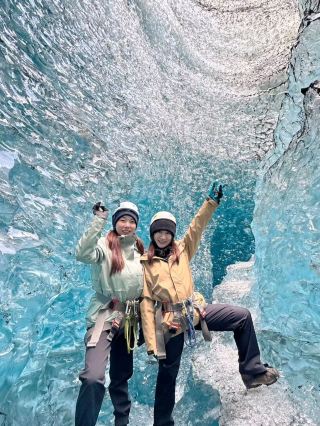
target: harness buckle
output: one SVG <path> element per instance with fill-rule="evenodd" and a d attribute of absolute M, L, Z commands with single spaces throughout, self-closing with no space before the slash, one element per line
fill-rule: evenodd
<path fill-rule="evenodd" d="M 130 316 L 132 308 L 132 303 L 131 301 L 127 301 L 126 304 L 125 313 L 126 317 Z"/>
<path fill-rule="evenodd" d="M 137 320 L 139 317 L 138 310 L 139 312 L 138 306 L 139 308 L 139 302 L 138 300 L 134 300 L 133 305 L 134 315 Z"/>
<path fill-rule="evenodd" d="M 122 318 L 116 317 L 112 322 L 111 328 L 107 338 L 107 340 L 112 341 L 113 337 L 118 333 L 121 323 Z"/>

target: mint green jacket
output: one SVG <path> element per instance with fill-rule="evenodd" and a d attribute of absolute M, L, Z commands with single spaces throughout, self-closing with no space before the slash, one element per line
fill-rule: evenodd
<path fill-rule="evenodd" d="M 143 288 L 143 272 L 140 260 L 141 256 L 137 249 L 135 244 L 136 236 L 120 236 L 120 243 L 125 264 L 124 269 L 119 273 L 114 274 L 110 277 L 111 263 L 111 251 L 107 245 L 105 236 L 100 237 L 106 221 L 103 219 L 95 216 L 91 224 L 82 236 L 79 241 L 76 248 L 76 259 L 84 263 L 92 265 L 92 286 L 95 293 L 92 297 L 89 305 L 86 317 L 87 328 L 94 326 L 96 320 L 100 309 L 104 309 L 113 298 L 123 302 L 141 297 L 142 290 Z M 118 311 L 110 311 L 106 318 L 106 322 L 110 322 L 117 316 Z"/>

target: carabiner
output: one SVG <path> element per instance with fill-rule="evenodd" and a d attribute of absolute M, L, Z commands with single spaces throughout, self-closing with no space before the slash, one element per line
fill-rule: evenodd
<path fill-rule="evenodd" d="M 127 301 L 126 304 L 125 314 L 126 316 L 130 316 L 132 306 L 131 305 L 131 301 Z"/>

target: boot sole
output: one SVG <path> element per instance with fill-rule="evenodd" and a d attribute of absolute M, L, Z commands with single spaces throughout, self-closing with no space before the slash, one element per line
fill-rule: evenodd
<path fill-rule="evenodd" d="M 269 386 L 275 383 L 278 379 L 276 377 L 274 380 L 268 383 L 265 383 L 253 384 L 245 387 L 248 389 L 251 389 L 256 388 L 263 385 Z"/>
<path fill-rule="evenodd" d="M 278 378 L 275 378 L 273 381 L 265 385 L 269 386 L 275 383 L 276 381 L 277 383 Z"/>
<path fill-rule="evenodd" d="M 263 384 L 256 384 L 252 385 L 246 386 L 246 389 L 249 389 L 247 390 L 251 389 L 256 388 L 262 385 Z"/>

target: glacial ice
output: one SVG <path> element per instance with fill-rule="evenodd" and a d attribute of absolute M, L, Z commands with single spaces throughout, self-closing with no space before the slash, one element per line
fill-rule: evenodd
<path fill-rule="evenodd" d="M 258 425 L 269 426 L 277 425 L 286 426 L 294 425 L 296 426 L 317 425 L 317 419 L 310 417 L 310 410 L 299 401 L 297 393 L 292 388 L 288 382 L 288 378 L 285 371 L 280 370 L 280 379 L 271 387 L 262 387 L 258 389 L 247 391 L 244 388 L 238 371 L 236 346 L 231 333 L 214 333 L 209 350 L 198 352 L 193 362 L 196 379 L 205 380 L 214 387 L 218 387 L 221 401 L 219 416 L 219 426 L 254 426 Z M 250 311 L 256 325 L 260 310 L 255 292 L 256 280 L 254 272 L 255 258 L 253 257 L 247 262 L 238 262 L 228 267 L 227 273 L 221 285 L 215 287 L 213 295 L 213 302 L 220 303 L 229 303 L 247 307 Z M 263 350 L 262 361 L 270 363 L 271 359 L 271 351 Z M 264 330 L 259 330 L 258 338 L 260 345 L 268 339 Z"/>
<path fill-rule="evenodd" d="M 249 260 L 256 247 L 256 264 L 253 273 L 245 271 L 240 283 L 254 284 L 253 290 L 241 300 L 241 285 L 230 286 L 233 276 L 229 267 L 225 285 L 216 288 L 214 297 L 251 306 L 256 312 L 260 343 L 266 360 L 280 366 L 285 377 L 271 393 L 268 389 L 247 395 L 234 374 L 236 394 L 227 376 L 236 369 L 236 359 L 226 369 L 225 358 L 235 354 L 230 337 L 216 336 L 211 349 L 200 343 L 195 351 L 186 350 L 177 388 L 176 425 L 195 425 L 198 407 L 207 426 L 216 424 L 247 425 L 248 412 L 254 424 L 259 424 L 269 402 L 275 403 L 282 424 L 308 424 L 310 416 L 316 417 L 319 386 L 318 294 L 319 274 L 319 93 L 309 85 L 319 78 L 319 5 L 317 1 L 295 2 L 246 0 L 221 2 L 214 0 L 167 1 L 133 0 L 123 2 L 40 0 L 25 2 L 2 0 L 0 7 L 0 386 L 0 425 L 20 426 L 27 421 L 33 425 L 71 425 L 79 384 L 77 377 L 83 361 L 84 312 L 91 293 L 89 269 L 74 260 L 74 245 L 91 217 L 91 205 L 101 198 L 112 210 L 123 197 L 137 202 L 143 213 L 139 231 L 146 242 L 149 217 L 158 209 L 171 209 L 177 217 L 179 237 L 205 196 L 213 178 L 226 183 L 224 202 L 207 231 L 193 265 L 196 286 L 210 299 L 213 285 L 221 281 L 228 265 Z M 130 385 L 133 401 L 131 425 L 152 425 L 152 392 L 156 370 L 146 366 L 144 348 L 137 351 L 134 377 Z M 98 425 L 112 424 L 110 401 L 105 398 Z M 286 68 L 294 41 L 287 80 Z M 261 172 L 255 192 L 257 169 Z M 294 418 L 287 412 L 294 405 Z M 251 407 L 258 407 L 256 418 Z"/>
<path fill-rule="evenodd" d="M 319 10 L 310 11 L 301 24 L 298 41 L 293 48 L 289 69 L 288 90 L 283 103 L 275 133 L 276 148 L 265 160 L 257 187 L 253 227 L 256 243 L 256 274 L 259 279 L 257 283 L 261 312 L 261 327 L 268 338 L 264 340 L 264 349 L 273 355 L 274 362 L 282 368 L 288 380 L 304 401 L 308 401 L 315 419 L 318 415 L 320 374 L 320 339 L 318 331 L 320 319 L 319 303 L 320 245 L 319 197 L 320 191 L 320 129 L 319 125 L 320 103 L 320 15 Z"/>

